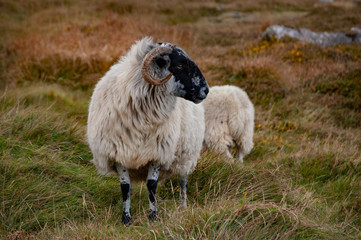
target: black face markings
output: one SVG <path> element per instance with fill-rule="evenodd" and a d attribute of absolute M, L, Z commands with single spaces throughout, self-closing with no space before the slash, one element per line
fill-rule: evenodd
<path fill-rule="evenodd" d="M 175 81 L 177 85 L 181 91 L 177 92 L 177 96 L 179 96 L 191 101 L 198 103 L 202 101 L 207 95 L 209 91 L 208 85 L 205 79 L 200 70 L 193 60 L 181 49 L 179 47 L 172 45 L 173 50 L 169 57 L 171 61 L 170 65 L 168 69 L 173 75 L 175 77 Z"/>

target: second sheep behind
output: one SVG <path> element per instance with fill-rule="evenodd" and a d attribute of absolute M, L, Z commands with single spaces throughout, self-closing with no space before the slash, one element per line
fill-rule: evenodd
<path fill-rule="evenodd" d="M 205 138 L 204 142 L 207 148 L 213 150 L 217 153 L 224 155 L 230 159 L 234 159 L 232 153 L 233 147 L 236 147 L 236 158 L 243 164 L 243 157 L 250 153 L 253 147 L 254 121 L 254 107 L 247 94 L 247 93 L 238 87 L 229 85 L 225 85 L 223 86 L 215 86 L 210 88 L 210 91 L 207 97 L 203 102 L 205 110 L 205 123 L 206 128 L 205 133 Z"/>

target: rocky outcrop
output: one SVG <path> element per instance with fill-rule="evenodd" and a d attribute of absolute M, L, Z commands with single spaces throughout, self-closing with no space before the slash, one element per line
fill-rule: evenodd
<path fill-rule="evenodd" d="M 339 32 L 314 32 L 304 28 L 296 29 L 284 26 L 277 25 L 273 25 L 268 27 L 263 34 L 264 38 L 274 37 L 278 39 L 281 39 L 285 37 L 289 37 L 297 39 L 303 41 L 319 45 L 324 47 L 329 46 L 341 44 L 349 44 L 354 42 L 361 43 L 361 29 L 359 28 L 353 27 L 349 33 Z"/>

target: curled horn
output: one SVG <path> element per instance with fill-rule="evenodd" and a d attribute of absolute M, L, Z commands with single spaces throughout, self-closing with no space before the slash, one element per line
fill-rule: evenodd
<path fill-rule="evenodd" d="M 153 85 L 157 85 L 158 86 L 164 84 L 171 78 L 172 74 L 173 73 L 171 73 L 165 77 L 160 79 L 155 79 L 150 75 L 149 70 L 155 56 L 162 56 L 170 54 L 172 52 L 172 48 L 170 47 L 157 47 L 148 52 L 144 59 L 142 63 L 142 75 L 144 79 L 144 80 Z"/>

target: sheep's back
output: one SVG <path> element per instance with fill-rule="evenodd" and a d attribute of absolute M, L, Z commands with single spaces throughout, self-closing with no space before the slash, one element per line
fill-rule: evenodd
<path fill-rule="evenodd" d="M 244 123 L 249 122 L 253 122 L 254 114 L 254 110 L 253 105 L 248 96 L 243 90 L 235 86 L 226 85 L 222 86 L 215 86 L 210 88 L 210 91 L 207 97 L 204 101 L 206 127 L 205 134 L 205 140 L 208 146 L 207 140 L 208 142 L 216 141 L 221 141 L 227 143 L 227 145 L 231 145 L 233 141 L 232 139 L 238 138 L 244 130 Z"/>

